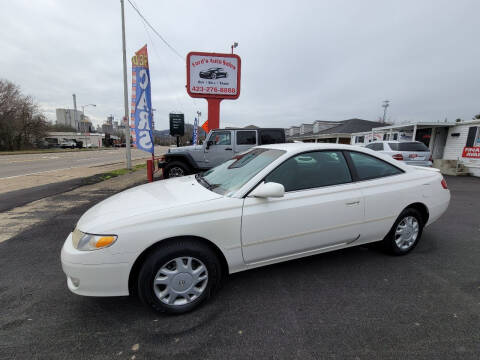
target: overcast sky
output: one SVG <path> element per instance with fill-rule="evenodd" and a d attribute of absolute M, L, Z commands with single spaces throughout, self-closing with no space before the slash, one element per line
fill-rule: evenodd
<path fill-rule="evenodd" d="M 134 0 L 139 9 L 166 40 L 184 56 L 190 51 L 229 52 L 233 41 L 240 42 L 236 52 L 242 59 L 242 85 L 240 99 L 232 101 L 226 100 L 221 103 L 221 126 L 244 126 L 250 124 L 285 127 L 315 120 L 339 120 L 356 117 L 375 121 L 382 113 L 381 102 L 386 99 L 391 99 L 388 117 L 391 121 L 433 121 L 458 118 L 469 119 L 480 111 L 480 0 L 350 1 L 196 1 Z M 86 1 L 70 0 L 0 0 L 0 76 L 20 85 L 24 93 L 32 95 L 52 121 L 56 107 L 73 107 L 71 94 L 76 93 L 78 105 L 93 103 L 98 107 L 87 107 L 85 112 L 99 124 L 111 113 L 119 120 L 123 113 L 123 94 L 120 7 L 119 0 Z M 168 129 L 168 113 L 172 111 L 185 112 L 187 121 L 192 122 L 197 109 L 207 118 L 206 100 L 190 98 L 185 91 L 186 77 L 185 62 L 164 45 L 144 24 L 126 0 L 127 60 L 144 44 L 148 43 L 153 105 L 156 110 L 156 129 Z M 131 68 L 129 64 L 129 90 Z"/>

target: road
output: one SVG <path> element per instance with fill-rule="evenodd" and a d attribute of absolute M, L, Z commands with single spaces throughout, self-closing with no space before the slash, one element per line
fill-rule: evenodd
<path fill-rule="evenodd" d="M 72 152 L 14 155 L 0 155 L 0 212 L 14 208 L 36 200 L 71 190 L 79 186 L 98 180 L 98 175 L 106 172 L 125 167 L 125 148 Z M 132 165 L 144 163 L 146 159 L 150 158 L 150 154 L 136 149 L 132 149 Z M 167 148 L 159 146 L 155 148 L 155 154 L 163 154 Z M 141 169 L 145 174 L 146 179 L 146 169 Z"/>
<path fill-rule="evenodd" d="M 107 150 L 68 152 L 46 153 L 15 155 L 4 155 L 0 156 L 0 179 L 16 177 L 53 171 L 57 170 L 97 166 L 114 163 L 120 163 L 125 161 L 125 148 L 113 148 Z M 132 159 L 140 159 L 149 157 L 148 153 L 132 148 Z M 166 147 L 156 147 L 155 150 L 157 154 L 163 153 Z"/>
<path fill-rule="evenodd" d="M 132 297 L 108 298 L 91 298 L 76 296 L 68 291 L 59 258 L 64 239 L 87 208 L 111 194 L 106 186 L 74 197 L 89 196 L 88 201 L 24 231 L 0 244 L 0 309 L 0 359 L 30 359 L 282 359 L 478 359 L 480 348 L 480 233 L 478 217 L 480 210 L 480 178 L 447 178 L 452 194 L 451 204 L 446 214 L 424 232 L 421 242 L 411 254 L 401 257 L 388 256 L 372 248 L 358 247 L 261 268 L 232 275 L 216 297 L 196 311 L 180 316 L 167 316 L 152 313 Z M 64 201 L 69 202 L 73 197 L 65 193 Z"/>

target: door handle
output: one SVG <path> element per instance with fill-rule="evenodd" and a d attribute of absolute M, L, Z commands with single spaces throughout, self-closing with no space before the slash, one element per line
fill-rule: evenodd
<path fill-rule="evenodd" d="M 347 202 L 346 205 L 348 206 L 352 206 L 359 205 L 360 203 L 360 201 L 355 201 L 351 202 Z"/>
<path fill-rule="evenodd" d="M 232 148 L 225 148 L 226 151 L 232 150 Z"/>

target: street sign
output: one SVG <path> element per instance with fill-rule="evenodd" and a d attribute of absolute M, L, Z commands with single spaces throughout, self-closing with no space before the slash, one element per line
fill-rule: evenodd
<path fill-rule="evenodd" d="M 170 135 L 173 136 L 184 136 L 184 128 L 185 130 L 184 122 L 184 114 L 177 114 L 171 113 L 169 114 L 170 126 Z"/>

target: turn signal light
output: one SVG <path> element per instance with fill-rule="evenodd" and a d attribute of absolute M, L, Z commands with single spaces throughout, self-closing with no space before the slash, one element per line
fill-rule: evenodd
<path fill-rule="evenodd" d="M 107 246 L 111 244 L 115 241 L 115 237 L 111 236 L 103 236 L 98 239 L 95 245 L 97 249 L 98 248 L 101 248 Z"/>
<path fill-rule="evenodd" d="M 403 155 L 401 154 L 396 154 L 392 156 L 393 159 L 402 161 L 403 159 Z"/>
<path fill-rule="evenodd" d="M 448 187 L 445 179 L 442 179 L 441 184 L 444 189 L 448 189 Z"/>

